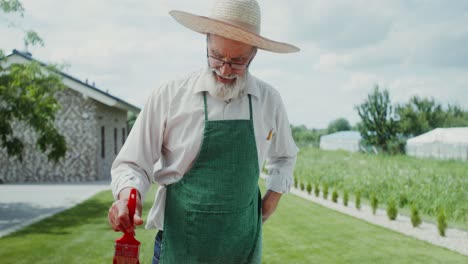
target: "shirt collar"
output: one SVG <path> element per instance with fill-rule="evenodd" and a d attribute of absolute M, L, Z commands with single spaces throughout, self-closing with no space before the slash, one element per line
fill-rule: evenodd
<path fill-rule="evenodd" d="M 200 71 L 200 75 L 195 85 L 194 90 L 194 94 L 198 93 L 208 91 L 207 86 L 209 83 L 207 79 L 208 77 L 209 79 L 208 72 L 209 70 L 206 66 L 204 69 Z M 256 80 L 255 82 L 255 77 L 250 73 L 248 73 L 246 88 L 247 93 L 256 97 L 259 98 L 259 90 Z"/>

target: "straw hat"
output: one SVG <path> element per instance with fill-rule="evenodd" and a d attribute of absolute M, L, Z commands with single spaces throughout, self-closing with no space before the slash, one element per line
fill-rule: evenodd
<path fill-rule="evenodd" d="M 259 4 L 256 0 L 216 0 L 213 6 L 211 16 L 207 17 L 193 14 L 181 11 L 173 10 L 168 13 L 178 22 L 189 29 L 205 34 L 210 33 L 251 45 L 259 48 L 265 50 L 278 53 L 289 53 L 299 51 L 299 48 L 290 44 L 274 41 L 260 36 L 260 32 L 261 16 Z"/>

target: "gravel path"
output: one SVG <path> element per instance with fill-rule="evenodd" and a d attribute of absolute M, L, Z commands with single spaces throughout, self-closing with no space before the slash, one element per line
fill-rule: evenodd
<path fill-rule="evenodd" d="M 362 204 L 360 210 L 355 208 L 355 204 L 349 201 L 347 207 L 344 206 L 341 199 L 338 199 L 338 203 L 335 203 L 330 200 L 326 200 L 321 197 L 316 197 L 312 194 L 310 196 L 307 192 L 292 188 L 291 193 L 298 196 L 336 211 L 350 215 L 376 225 L 378 225 L 395 231 L 430 243 L 439 246 L 455 251 L 468 256 L 468 232 L 462 231 L 462 230 L 447 228 L 445 237 L 440 236 L 436 225 L 424 222 L 418 228 L 413 228 L 410 218 L 402 215 L 398 215 L 396 221 L 390 221 L 387 216 L 386 211 L 378 209 L 375 216 L 372 213 L 371 207 Z"/>

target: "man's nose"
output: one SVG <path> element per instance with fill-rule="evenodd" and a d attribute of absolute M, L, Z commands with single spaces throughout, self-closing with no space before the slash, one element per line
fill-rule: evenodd
<path fill-rule="evenodd" d="M 232 69 L 229 63 L 224 63 L 224 65 L 220 68 L 220 72 L 223 76 L 227 76 L 231 74 L 232 73 Z"/>

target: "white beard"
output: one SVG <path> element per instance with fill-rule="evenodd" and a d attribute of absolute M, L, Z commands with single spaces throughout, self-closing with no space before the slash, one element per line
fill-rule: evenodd
<path fill-rule="evenodd" d="M 237 75 L 224 76 L 220 74 L 219 70 L 210 68 L 208 68 L 206 73 L 207 75 L 206 77 L 208 81 L 208 91 L 210 95 L 214 97 L 222 100 L 227 101 L 241 97 L 245 94 L 246 88 L 246 84 L 248 76 L 248 72 L 247 70 L 243 76 Z M 216 73 L 220 76 L 225 77 L 231 79 L 235 78 L 234 82 L 230 84 L 225 84 L 220 82 L 216 80 Z"/>

